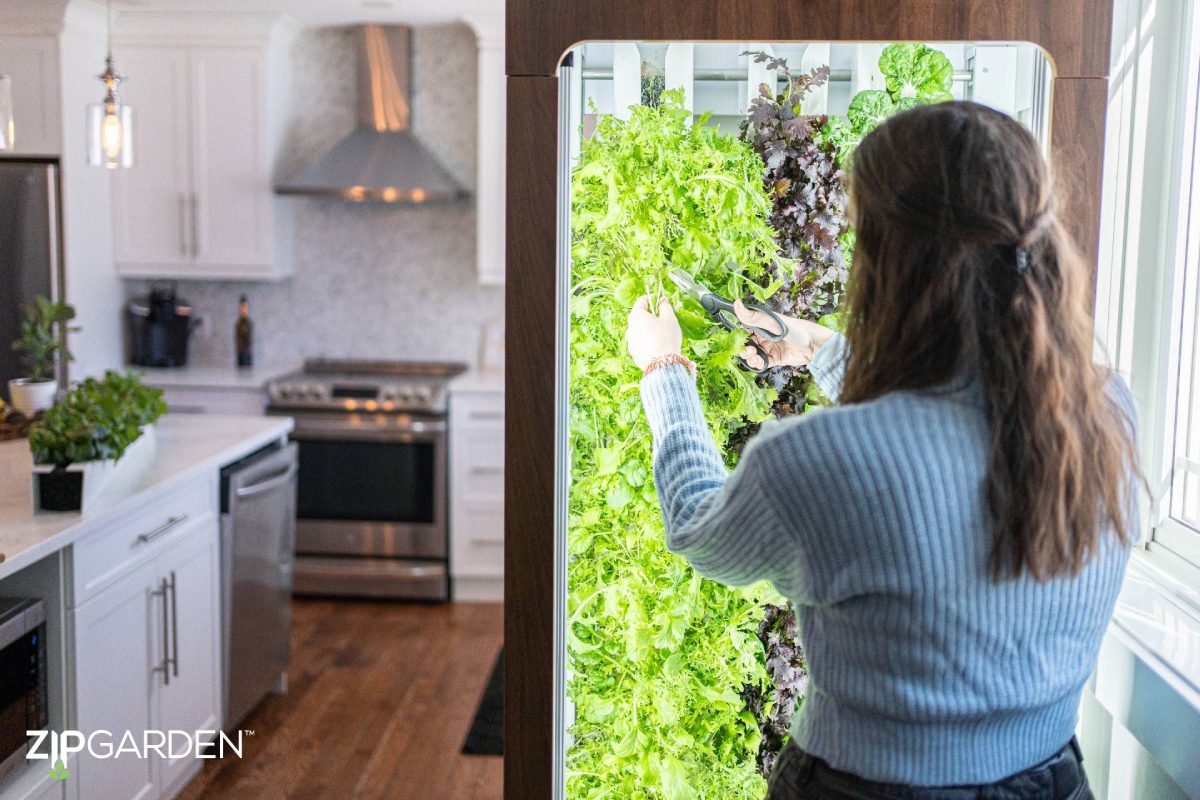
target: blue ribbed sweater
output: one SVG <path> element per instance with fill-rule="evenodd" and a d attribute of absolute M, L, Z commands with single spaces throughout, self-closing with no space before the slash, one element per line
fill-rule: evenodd
<path fill-rule="evenodd" d="M 655 440 L 654 476 L 666 525 L 667 545 L 707 577 L 736 586 L 769 579 L 795 605 L 811 678 L 806 698 L 791 727 L 794 742 L 835 767 L 873 780 L 931 786 L 992 782 L 1026 768 L 1055 753 L 1072 737 L 1082 687 L 1092 670 L 1124 573 L 1129 551 L 1112 535 L 1103 536 L 1097 555 L 1078 576 L 1040 583 L 1027 577 L 994 584 L 987 565 L 994 530 L 984 493 L 989 436 L 979 382 L 938 393 L 895 392 L 869 402 L 827 409 L 764 425 L 730 475 L 708 431 L 693 380 L 682 366 L 667 365 L 642 380 L 641 394 Z M 810 368 L 827 395 L 836 398 L 840 384 L 842 339 L 836 337 L 820 349 Z M 1118 377 L 1113 392 L 1132 420 L 1132 397 Z"/>

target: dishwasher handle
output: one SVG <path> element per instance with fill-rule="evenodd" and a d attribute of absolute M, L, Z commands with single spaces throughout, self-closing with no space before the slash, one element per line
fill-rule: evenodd
<path fill-rule="evenodd" d="M 260 482 L 246 486 L 237 488 L 234 495 L 239 498 L 248 498 L 269 492 L 290 481 L 297 471 L 297 463 L 293 460 L 284 470 L 275 474 Z"/>

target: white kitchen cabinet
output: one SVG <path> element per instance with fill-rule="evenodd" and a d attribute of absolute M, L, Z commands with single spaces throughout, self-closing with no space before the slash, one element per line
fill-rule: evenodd
<path fill-rule="evenodd" d="M 158 727 L 163 730 L 214 731 L 220 726 L 221 688 L 220 662 L 219 571 L 218 537 L 215 519 L 210 516 L 202 528 L 162 554 L 158 559 L 160 579 L 166 578 L 170 596 L 167 604 L 172 656 L 169 677 L 160 686 Z M 163 759 L 160 783 L 164 794 L 170 794 L 188 780 L 202 762 L 192 757 L 180 759 Z"/>
<path fill-rule="evenodd" d="M 469 601 L 499 601 L 503 599 L 504 554 L 503 491 L 504 425 L 504 395 L 502 389 L 476 386 L 470 388 L 452 389 L 450 425 L 451 459 L 450 491 L 451 511 L 451 554 L 450 567 L 454 599 Z"/>
<path fill-rule="evenodd" d="M 135 109 L 134 167 L 114 173 L 114 254 L 117 272 L 126 277 L 187 279 L 272 280 L 291 274 L 289 216 L 284 212 L 287 201 L 273 193 L 272 169 L 282 126 L 282 98 L 287 98 L 285 72 L 275 51 L 287 46 L 271 37 L 269 28 L 219 44 L 212 36 L 169 27 L 157 33 L 154 20 L 140 20 L 135 11 L 129 31 L 115 38 L 114 53 L 119 67 L 131 77 L 122 87 L 122 95 Z"/>
<path fill-rule="evenodd" d="M 136 162 L 134 168 L 118 171 L 113 180 L 114 255 L 119 271 L 149 268 L 186 267 L 191 261 L 189 238 L 191 192 L 190 161 L 190 132 L 188 107 L 189 53 L 174 48 L 149 46 L 129 49 L 121 54 L 121 70 L 138 77 L 122 87 L 122 94 L 134 107 L 134 151 Z"/>
<path fill-rule="evenodd" d="M 161 588 L 157 575 L 157 565 L 152 561 L 141 565 L 75 611 L 76 721 L 72 728 L 88 733 L 103 729 L 119 736 L 125 731 L 141 732 L 157 727 L 153 707 L 160 677 L 151 670 L 163 660 L 162 604 L 154 592 Z M 80 797 L 116 800 L 144 800 L 157 796 L 157 774 L 161 766 L 156 760 L 131 757 L 97 759 L 85 752 L 80 752 L 69 780 L 78 782 Z"/>
<path fill-rule="evenodd" d="M 52 35 L 0 36 L 0 74 L 10 75 L 11 80 L 15 136 L 13 152 L 5 155 L 53 155 L 61 153 L 63 140 L 61 118 L 62 95 L 60 88 L 59 50 L 56 37 Z"/>
<path fill-rule="evenodd" d="M 220 665 L 218 524 L 212 509 L 166 530 L 145 528 L 158 518 L 154 508 L 126 518 L 130 531 L 148 530 L 151 538 L 140 560 L 74 610 L 74 669 L 76 677 L 76 729 L 87 732 L 106 729 L 119 736 L 125 731 L 216 730 L 220 725 Z M 165 757 L 96 759 L 84 752 L 70 778 L 78 781 L 79 796 L 118 799 L 172 797 L 204 763 L 192 756 L 173 760 Z M 76 564 L 76 573 L 89 570 L 87 565 Z"/>

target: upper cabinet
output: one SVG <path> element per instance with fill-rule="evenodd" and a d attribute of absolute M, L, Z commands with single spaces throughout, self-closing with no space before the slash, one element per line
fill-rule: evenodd
<path fill-rule="evenodd" d="M 285 61 L 291 35 L 280 35 L 271 21 L 253 17 L 247 30 L 213 30 L 214 19 L 197 20 L 200 30 L 189 32 L 177 15 L 125 15 L 114 49 L 119 69 L 130 77 L 122 87 L 123 96 L 134 107 L 134 167 L 113 174 L 114 252 L 117 271 L 125 277 L 188 279 L 273 280 L 291 274 L 290 221 L 285 204 L 272 190 L 274 159 L 281 143 L 287 94 Z"/>
<path fill-rule="evenodd" d="M 61 96 L 60 85 L 59 52 L 56 38 L 52 35 L 5 36 L 6 30 L 0 30 L 0 75 L 12 76 L 12 87 L 15 136 L 13 154 L 22 155 L 56 155 L 62 152 Z"/>

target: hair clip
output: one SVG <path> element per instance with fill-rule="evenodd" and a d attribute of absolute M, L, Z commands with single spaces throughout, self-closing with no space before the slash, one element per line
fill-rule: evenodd
<path fill-rule="evenodd" d="M 1016 269 L 1019 274 L 1024 274 L 1028 272 L 1031 262 L 1031 253 L 1029 249 L 1025 247 L 1017 247 L 1015 253 L 1015 263 Z"/>

